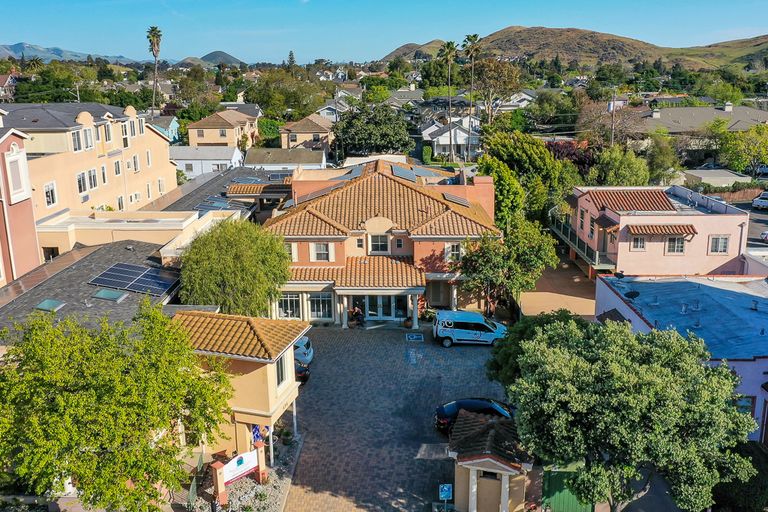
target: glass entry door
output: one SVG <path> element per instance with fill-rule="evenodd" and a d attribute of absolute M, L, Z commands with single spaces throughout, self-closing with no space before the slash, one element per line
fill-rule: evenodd
<path fill-rule="evenodd" d="M 399 297 L 384 295 L 368 295 L 366 298 L 366 306 L 365 310 L 367 319 L 375 319 L 390 320 L 396 318 L 396 304 L 402 307 L 401 301 L 398 301 Z"/>

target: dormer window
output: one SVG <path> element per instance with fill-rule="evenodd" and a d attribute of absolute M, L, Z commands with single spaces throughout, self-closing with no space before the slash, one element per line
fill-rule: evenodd
<path fill-rule="evenodd" d="M 370 235 L 370 253 L 389 253 L 389 239 L 388 235 L 384 234 L 385 235 Z"/>

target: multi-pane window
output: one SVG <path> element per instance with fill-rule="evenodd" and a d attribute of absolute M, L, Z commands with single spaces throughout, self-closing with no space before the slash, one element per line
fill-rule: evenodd
<path fill-rule="evenodd" d="M 315 261 L 330 261 L 330 251 L 328 243 L 314 243 L 315 251 Z"/>
<path fill-rule="evenodd" d="M 589 229 L 589 237 L 590 239 L 594 238 L 595 230 L 595 219 L 590 216 Z"/>
<path fill-rule="evenodd" d="M 310 317 L 314 319 L 327 319 L 333 317 L 333 307 L 332 292 L 313 292 L 309 294 L 310 312 Z"/>
<path fill-rule="evenodd" d="M 278 313 L 280 318 L 290 318 L 297 319 L 301 318 L 300 303 L 299 293 L 283 293 L 278 302 Z"/>
<path fill-rule="evenodd" d="M 121 162 L 119 161 L 115 161 L 114 164 L 114 170 L 115 176 L 120 176 L 121 174 Z"/>
<path fill-rule="evenodd" d="M 133 155 L 132 158 L 134 172 L 139 172 L 140 170 L 139 163 L 139 159 L 138 155 Z"/>
<path fill-rule="evenodd" d="M 380 252 L 384 253 L 389 252 L 389 240 L 387 235 L 371 235 L 371 252 Z"/>
<path fill-rule="evenodd" d="M 87 173 L 83 172 L 77 175 L 77 183 L 78 193 L 81 194 L 85 193 L 88 189 L 87 184 L 86 174 Z"/>
<path fill-rule="evenodd" d="M 57 201 L 55 184 L 56 183 L 53 182 L 45 184 L 44 189 L 45 200 L 48 207 L 55 205 Z"/>
<path fill-rule="evenodd" d="M 227 130 L 225 129 L 219 129 L 219 135 L 220 137 L 225 138 L 227 135 Z"/>
<path fill-rule="evenodd" d="M 582 230 L 584 229 L 584 222 L 586 213 L 584 209 L 580 209 L 579 216 L 579 229 Z"/>
<path fill-rule="evenodd" d="M 102 184 L 106 184 L 108 180 L 107 173 L 107 169 L 105 165 L 101 165 L 101 170 Z"/>
<path fill-rule="evenodd" d="M 160 195 L 164 194 L 165 190 L 164 178 L 159 178 L 158 181 L 158 191 Z"/>
<path fill-rule="evenodd" d="M 136 136 L 136 126 L 135 121 L 131 120 L 130 123 L 130 137 L 132 137 L 132 138 Z"/>
<path fill-rule="evenodd" d="M 710 239 L 710 252 L 714 254 L 727 254 L 728 252 L 729 236 L 712 236 Z"/>
<path fill-rule="evenodd" d="M 315 133 L 313 135 L 313 142 L 319 142 L 321 138 L 320 135 L 321 134 Z"/>
<path fill-rule="evenodd" d="M 101 140 L 101 135 L 100 128 L 97 126 L 94 127 L 95 140 L 98 142 L 102 141 Z"/>
<path fill-rule="evenodd" d="M 146 185 L 147 197 L 148 200 L 152 199 L 151 198 L 151 183 L 148 182 Z"/>
<path fill-rule="evenodd" d="M 105 142 L 111 142 L 112 138 L 112 129 L 111 124 L 107 123 L 104 127 L 105 135 Z"/>
<path fill-rule="evenodd" d="M 124 200 L 123 196 L 118 196 L 117 199 L 117 203 L 118 211 L 123 211 L 124 209 Z"/>
<path fill-rule="evenodd" d="M 80 151 L 83 149 L 82 144 L 80 133 L 79 131 L 76 131 L 72 133 L 73 150 L 76 152 Z"/>
<path fill-rule="evenodd" d="M 285 359 L 283 354 L 276 360 L 276 366 L 277 386 L 279 387 L 285 380 L 286 375 L 285 366 Z"/>
<path fill-rule="evenodd" d="M 356 247 L 362 249 L 364 246 L 364 241 L 362 238 L 358 238 L 356 241 Z"/>
<path fill-rule="evenodd" d="M 189 163 L 186 163 L 185 166 L 185 172 L 188 173 L 189 173 L 193 172 L 193 164 Z"/>
<path fill-rule="evenodd" d="M 641 251 L 645 250 L 645 238 L 641 236 L 636 236 L 632 238 L 632 250 L 639 251 Z"/>
<path fill-rule="evenodd" d="M 145 119 L 141 118 L 139 120 L 139 134 L 142 135 L 144 134 L 145 130 Z"/>
<path fill-rule="evenodd" d="M 461 243 L 452 243 L 448 245 L 447 255 L 449 261 L 453 261 L 455 262 L 461 259 Z"/>
<path fill-rule="evenodd" d="M 88 185 L 90 189 L 93 189 L 98 187 L 98 177 L 96 169 L 90 169 L 88 172 Z"/>
<path fill-rule="evenodd" d="M 685 239 L 682 237 L 671 237 L 667 239 L 667 254 L 683 254 L 685 245 Z"/>
<path fill-rule="evenodd" d="M 403 248 L 403 239 L 401 238 L 397 238 L 396 241 L 396 248 L 401 249 Z"/>
<path fill-rule="evenodd" d="M 122 138 L 123 144 L 123 148 L 128 148 L 130 145 L 130 140 L 128 136 L 128 130 L 127 123 L 123 122 L 121 125 Z"/>
<path fill-rule="evenodd" d="M 198 129 L 197 131 L 196 129 L 197 135 L 197 137 L 203 138 L 204 136 L 204 130 L 200 129 Z"/>
<path fill-rule="evenodd" d="M 740 413 L 749 414 L 750 416 L 754 416 L 755 396 L 742 396 L 734 400 L 734 404 L 737 409 Z"/>
<path fill-rule="evenodd" d="M 297 142 L 297 135 L 295 134 L 289 134 L 289 141 L 292 142 Z"/>
<path fill-rule="evenodd" d="M 83 130 L 85 150 L 92 149 L 94 144 L 93 139 L 93 133 L 91 128 L 87 128 Z"/>

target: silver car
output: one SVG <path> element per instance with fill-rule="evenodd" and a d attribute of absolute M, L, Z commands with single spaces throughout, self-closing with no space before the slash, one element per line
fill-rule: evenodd
<path fill-rule="evenodd" d="M 304 336 L 295 342 L 294 347 L 294 359 L 305 366 L 310 364 L 312 362 L 314 354 L 313 348 L 311 342 L 307 336 Z"/>

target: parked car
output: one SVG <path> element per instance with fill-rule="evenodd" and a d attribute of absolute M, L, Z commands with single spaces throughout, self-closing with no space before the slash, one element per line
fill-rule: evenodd
<path fill-rule="evenodd" d="M 760 233 L 760 238 L 763 242 L 767 242 L 768 244 L 768 231 L 764 231 Z"/>
<path fill-rule="evenodd" d="M 310 370 L 308 366 L 302 364 L 295 360 L 295 375 L 296 381 L 301 383 L 302 385 L 308 381 L 310 376 Z"/>
<path fill-rule="evenodd" d="M 294 347 L 294 356 L 295 360 L 305 365 L 309 365 L 312 362 L 314 354 L 313 348 L 311 342 L 307 336 L 304 336 L 295 342 Z"/>
<path fill-rule="evenodd" d="M 761 178 L 759 177 L 764 177 L 768 176 L 768 164 L 762 164 L 757 167 L 757 168 L 755 172 L 756 177 Z"/>
<path fill-rule="evenodd" d="M 456 343 L 466 343 L 494 345 L 500 339 L 505 337 L 507 330 L 506 326 L 493 321 L 486 318 L 478 312 L 438 310 L 433 321 L 433 338 L 447 348 Z"/>
<path fill-rule="evenodd" d="M 434 416 L 434 425 L 437 430 L 444 434 L 448 434 L 452 428 L 461 409 L 471 412 L 478 413 L 511 419 L 514 415 L 514 408 L 508 404 L 493 399 L 483 398 L 465 398 L 446 403 L 436 408 Z"/>
<path fill-rule="evenodd" d="M 768 191 L 761 193 L 758 197 L 754 198 L 752 202 L 752 209 L 764 209 L 768 208 Z"/>

